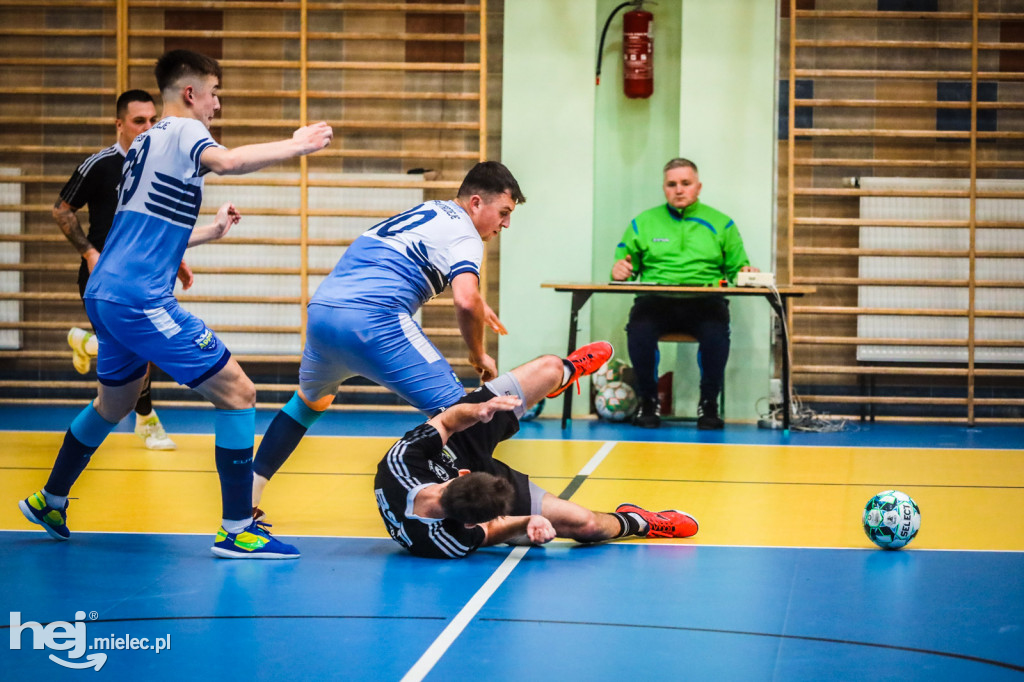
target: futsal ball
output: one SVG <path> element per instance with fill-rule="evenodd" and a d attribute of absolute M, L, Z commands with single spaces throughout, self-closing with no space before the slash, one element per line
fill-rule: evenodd
<path fill-rule="evenodd" d="M 622 379 L 622 374 L 623 370 L 626 366 L 625 362 L 616 358 L 608 361 L 591 376 L 591 380 L 596 390 L 599 391 L 612 382 L 620 382 Z"/>
<path fill-rule="evenodd" d="M 865 532 L 870 540 L 883 549 L 899 549 L 913 540 L 919 530 L 921 522 L 920 508 L 906 493 L 894 490 L 888 490 L 877 494 L 868 501 L 863 514 L 863 523 Z"/>
<path fill-rule="evenodd" d="M 634 390 L 629 385 L 619 381 L 613 381 L 607 383 L 597 394 L 595 398 L 595 407 L 598 414 L 601 418 L 609 421 L 618 422 L 625 421 L 637 411 L 638 403 Z"/>
<path fill-rule="evenodd" d="M 525 411 L 522 417 L 520 417 L 519 421 L 530 421 L 536 418 L 543 411 L 545 404 L 545 400 L 543 397 L 540 401 Z"/>

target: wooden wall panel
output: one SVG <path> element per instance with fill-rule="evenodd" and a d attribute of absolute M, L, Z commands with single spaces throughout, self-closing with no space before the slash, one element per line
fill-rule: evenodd
<path fill-rule="evenodd" d="M 51 219 L 50 209 L 63 183 L 82 159 L 113 142 L 118 73 L 125 72 L 127 85 L 154 91 L 153 63 L 164 50 L 181 47 L 201 51 L 223 61 L 223 111 L 213 125 L 214 136 L 228 147 L 286 137 L 302 121 L 328 120 L 336 129 L 335 143 L 322 154 L 269 168 L 263 175 L 305 172 L 313 185 L 328 174 L 403 173 L 411 169 L 430 169 L 421 183 L 427 198 L 451 198 L 468 168 L 489 155 L 482 141 L 501 139 L 486 115 L 486 105 L 500 103 L 500 79 L 482 85 L 481 73 L 500 73 L 500 49 L 492 49 L 486 65 L 480 35 L 484 14 L 491 16 L 489 38 L 500 46 L 502 2 L 469 3 L 446 0 L 418 9 L 424 3 L 309 3 L 305 24 L 297 1 L 266 4 L 221 1 L 129 0 L 126 15 L 119 16 L 114 0 L 82 8 L 6 0 L 0 10 L 0 167 L 17 169 L 26 179 L 22 202 L 0 206 L 21 213 L 22 235 L 0 238 L 21 243 L 20 264 L 0 264 L 0 272 L 20 272 L 21 293 L 0 294 L 0 300 L 23 300 L 19 322 L 0 322 L 0 330 L 18 328 L 22 333 L 21 349 L 0 352 L 0 398 L 80 399 L 92 390 L 90 381 L 72 373 L 65 337 L 68 325 L 87 326 L 75 283 L 79 259 Z M 240 360 L 261 386 L 261 400 L 283 400 L 295 388 L 297 357 L 244 357 Z M 473 381 L 448 296 L 424 309 L 424 323 L 460 374 Z M 246 216 L 291 214 L 306 227 L 306 209 L 249 205 Z M 191 391 L 175 389 L 165 377 L 157 377 L 158 400 L 190 399 Z M 487 262 L 489 299 L 496 300 L 498 268 Z M 288 270 L 299 280 L 326 272 L 296 264 Z M 270 270 L 254 264 L 250 269 L 254 277 L 269 276 Z M 373 210 L 352 206 L 333 217 Z M 330 244 L 340 255 L 348 241 L 340 238 Z M 246 180 L 210 178 L 210 186 Z M 39 27 L 60 39 L 38 40 Z M 488 247 L 488 260 L 496 262 L 497 250 Z M 127 26 L 123 44 L 117 37 L 121 25 Z M 287 291 L 303 291 L 298 281 Z M 398 401 L 382 394 L 373 400 Z M 232 237 L 239 244 L 252 237 Z M 87 226 L 87 211 L 79 212 Z"/>
<path fill-rule="evenodd" d="M 780 48 L 780 77 L 789 80 L 789 92 L 796 94 L 795 81 L 810 81 L 814 96 L 796 96 L 781 106 L 806 107 L 812 124 L 792 125 L 779 147 L 780 170 L 778 268 L 794 284 L 816 284 L 818 293 L 795 306 L 791 322 L 797 389 L 809 400 L 833 408 L 844 405 L 852 411 L 877 409 L 893 415 L 937 417 L 968 421 L 1024 420 L 1023 370 L 1018 366 L 984 366 L 971 360 L 965 365 L 923 367 L 901 362 L 884 366 L 859 363 L 856 358 L 859 268 L 859 191 L 856 178 L 879 177 L 1024 179 L 1024 71 L 1019 61 L 1024 4 L 1016 0 L 948 0 L 935 12 L 885 12 L 874 1 L 806 4 L 786 1 Z M 939 93 L 958 89 L 965 94 L 963 103 L 940 102 Z M 1011 309 L 998 314 L 1024 322 L 1024 314 Z M 962 220 L 961 225 L 975 232 L 989 227 Z M 865 396 L 865 385 L 876 380 L 875 396 Z M 981 83 L 972 101 L 972 77 Z M 1019 280 L 1006 286 L 1024 288 L 1024 272 Z M 893 248 L 892 258 L 905 257 L 905 253 Z"/>

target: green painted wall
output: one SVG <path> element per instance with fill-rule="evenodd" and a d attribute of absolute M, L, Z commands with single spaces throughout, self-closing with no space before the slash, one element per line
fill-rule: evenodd
<path fill-rule="evenodd" d="M 622 86 L 622 12 L 614 20 L 606 38 L 602 84 L 597 90 L 595 141 L 595 204 L 593 269 L 591 282 L 609 281 L 615 247 L 633 217 L 642 211 L 664 201 L 661 170 L 667 160 L 677 155 L 679 141 L 681 41 L 680 37 L 682 8 L 680 2 L 669 2 L 648 8 L 654 14 L 655 80 L 654 93 L 649 99 L 631 99 L 624 96 Z M 603 295 L 592 299 L 589 308 L 594 337 L 611 340 L 619 357 L 629 362 L 624 327 L 634 297 L 626 295 Z M 609 13 L 620 3 L 615 0 L 599 0 L 598 4 L 598 37 Z M 675 347 L 667 344 L 663 349 L 662 372 L 675 366 Z"/>
<path fill-rule="evenodd" d="M 701 200 L 729 214 L 740 228 L 752 264 L 766 271 L 773 270 L 772 239 L 775 208 L 774 196 L 776 135 L 775 98 L 776 67 L 776 3 L 759 0 L 716 0 L 712 3 L 695 0 L 683 1 L 680 153 L 698 163 L 703 186 Z M 768 394 L 770 371 L 770 317 L 768 303 L 762 299 L 735 299 L 731 302 L 732 344 L 726 378 L 727 418 L 754 419 L 757 415 L 755 400 Z M 689 395 L 689 408 L 693 410 L 697 397 L 695 392 Z"/>
<path fill-rule="evenodd" d="M 593 72 L 596 49 L 594 0 L 516 0 L 505 3 L 502 128 L 502 160 L 517 178 L 528 201 L 514 211 L 510 228 L 501 236 L 500 315 L 510 333 L 499 340 L 500 371 L 506 371 L 540 354 L 566 352 L 569 296 L 539 287 L 544 281 L 590 281 L 591 268 L 594 185 L 594 95 Z M 585 328 L 580 338 L 589 339 L 589 330 Z"/>
<path fill-rule="evenodd" d="M 661 166 L 674 155 L 688 156 L 700 165 L 704 201 L 730 214 L 741 228 L 752 262 L 763 269 L 771 268 L 774 161 L 775 4 L 756 0 L 732 0 L 664 2 L 650 8 L 655 16 L 655 93 L 649 100 L 629 100 L 621 92 L 621 13 L 613 23 L 605 43 L 602 84 L 594 87 L 594 66 L 601 27 L 617 0 L 517 0 L 505 4 L 504 86 L 502 120 L 503 161 L 515 172 L 529 201 L 515 211 L 511 229 L 501 237 L 501 317 L 511 333 L 499 342 L 502 371 L 542 353 L 565 351 L 570 296 L 539 288 L 544 281 L 607 281 L 614 246 L 633 215 L 662 201 Z M 727 373 L 728 419 L 754 419 L 756 398 L 767 393 L 769 369 L 769 318 L 767 305 L 761 300 L 733 301 L 733 349 Z M 627 358 L 623 326 L 631 302 L 628 296 L 597 296 L 583 309 L 580 340 L 607 338 Z M 695 347 L 664 345 L 661 370 L 676 373 L 677 412 L 692 415 L 696 402 Z"/>

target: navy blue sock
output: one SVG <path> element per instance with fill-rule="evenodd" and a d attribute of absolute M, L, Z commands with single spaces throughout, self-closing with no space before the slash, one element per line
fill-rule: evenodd
<path fill-rule="evenodd" d="M 308 430 L 323 414 L 309 408 L 296 393 L 271 422 L 256 454 L 253 466 L 253 472 L 269 480 L 279 469 L 295 449 Z"/>
<path fill-rule="evenodd" d="M 153 411 L 151 393 L 151 386 L 152 366 L 150 366 L 135 406 L 135 412 L 141 416 L 147 416 Z"/>
<path fill-rule="evenodd" d="M 238 410 L 216 410 L 215 423 L 215 449 L 216 465 L 220 480 L 222 496 L 222 517 L 225 522 L 251 519 L 252 467 L 255 424 L 255 408 Z"/>
<path fill-rule="evenodd" d="M 72 486 L 88 464 L 92 455 L 116 424 L 111 423 L 102 418 L 90 403 L 73 421 L 66 434 L 45 487 L 45 491 L 56 496 L 67 497 Z"/>

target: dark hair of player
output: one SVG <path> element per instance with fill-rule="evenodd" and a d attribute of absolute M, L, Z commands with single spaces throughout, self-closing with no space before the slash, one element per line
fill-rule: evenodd
<path fill-rule="evenodd" d="M 119 96 L 116 102 L 116 118 L 120 119 L 125 117 L 130 103 L 134 102 L 153 103 L 155 99 L 147 92 L 140 89 L 132 89 L 124 92 Z"/>
<path fill-rule="evenodd" d="M 159 90 L 163 92 L 176 84 L 184 77 L 202 77 L 212 75 L 216 76 L 219 81 L 223 75 L 218 61 L 199 53 L 188 50 L 180 49 L 167 52 L 157 60 L 154 72 Z"/>
<path fill-rule="evenodd" d="M 699 173 L 697 166 L 694 162 L 684 158 L 675 158 L 667 162 L 662 172 L 668 172 L 668 171 L 676 168 L 687 167 L 693 169 L 694 173 Z"/>
<path fill-rule="evenodd" d="M 488 199 L 494 195 L 500 195 L 507 191 L 510 193 L 512 199 L 518 204 L 525 203 L 526 199 L 522 193 L 516 180 L 511 173 L 503 164 L 493 161 L 484 161 L 476 164 L 467 174 L 457 194 L 457 198 L 468 198 L 474 195 L 479 195 Z"/>
<path fill-rule="evenodd" d="M 445 487 L 441 495 L 440 502 L 445 518 L 450 518 L 464 524 L 481 524 L 499 517 L 508 515 L 512 510 L 515 494 L 513 487 L 507 480 L 484 472 L 471 472 L 454 480 Z"/>

